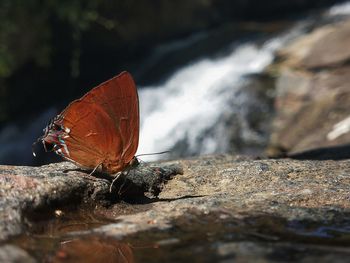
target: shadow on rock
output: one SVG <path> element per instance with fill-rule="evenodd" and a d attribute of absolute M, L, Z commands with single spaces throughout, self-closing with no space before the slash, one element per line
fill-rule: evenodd
<path fill-rule="evenodd" d="M 136 168 L 131 170 L 125 175 L 123 175 L 117 178 L 116 183 L 111 185 L 112 194 L 113 192 L 123 200 L 128 200 L 132 202 L 137 202 L 137 200 L 143 202 L 150 198 L 157 197 L 162 190 L 167 181 L 171 180 L 175 175 L 179 174 L 183 174 L 183 170 L 181 166 L 173 164 L 174 165 L 157 165 L 139 164 Z M 147 196 L 144 195 L 146 192 Z"/>
<path fill-rule="evenodd" d="M 347 145 L 343 145 L 331 147 L 318 148 L 305 151 L 288 155 L 289 158 L 300 160 L 339 160 L 350 159 L 350 144 L 345 144 Z"/>

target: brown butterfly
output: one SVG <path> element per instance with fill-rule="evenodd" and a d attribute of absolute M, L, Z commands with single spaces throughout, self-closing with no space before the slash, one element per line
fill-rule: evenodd
<path fill-rule="evenodd" d="M 44 130 L 44 135 L 37 140 L 42 142 L 46 151 L 52 150 L 59 155 L 68 160 L 85 169 L 98 170 L 112 175 L 124 170 L 134 164 L 136 160 L 135 155 L 138 146 L 139 136 L 139 104 L 137 90 L 132 76 L 127 72 L 122 73 L 92 89 L 81 98 L 70 103 L 60 114 L 53 118 Z"/>

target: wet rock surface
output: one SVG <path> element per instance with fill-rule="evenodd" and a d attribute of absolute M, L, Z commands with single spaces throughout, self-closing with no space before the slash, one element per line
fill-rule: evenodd
<path fill-rule="evenodd" d="M 155 168 L 151 166 L 141 165 L 129 173 L 127 177 L 121 176 L 114 182 L 111 189 L 112 177 L 97 174 L 94 176 L 80 170 L 72 164 L 64 162 L 38 167 L 0 166 L 0 186 L 1 206 L 0 215 L 1 219 L 0 226 L 0 240 L 4 240 L 10 236 L 22 233 L 26 228 L 26 217 L 36 213 L 42 213 L 59 207 L 70 206 L 77 210 L 77 206 L 101 205 L 105 206 L 121 198 L 122 194 L 125 198 L 129 195 L 135 194 L 142 195 L 142 193 L 147 191 L 151 195 L 157 195 L 160 191 L 164 183 L 173 176 L 183 171 L 178 167 L 174 166 L 158 166 Z M 140 172 L 144 175 L 140 177 Z"/>
<path fill-rule="evenodd" d="M 11 246 L 17 246 L 30 252 L 31 256 L 35 255 L 35 248 L 42 252 L 34 257 L 38 259 L 49 253 L 51 262 L 61 262 L 62 258 L 68 262 L 81 262 L 92 244 L 105 254 L 112 249 L 107 246 L 118 247 L 120 253 L 126 253 L 132 261 L 173 262 L 193 258 L 200 259 L 204 262 L 238 259 L 242 260 L 285 261 L 312 262 L 316 260 L 323 262 L 344 262 L 350 251 L 349 221 L 350 217 L 350 160 L 335 161 L 331 160 L 316 161 L 287 159 L 269 160 L 254 159 L 242 156 L 217 155 L 186 160 L 169 162 L 161 165 L 162 169 L 172 171 L 172 179 L 163 184 L 158 197 L 135 195 L 132 201 L 117 201 L 102 209 L 92 208 L 89 213 L 105 217 L 105 222 L 85 227 L 72 227 L 72 221 L 63 220 L 68 214 L 60 216 L 65 227 L 45 224 L 40 231 L 32 227 L 31 233 L 24 224 L 20 230 L 7 229 L 10 225 L 23 224 L 22 218 L 10 217 L 14 210 L 25 211 L 39 206 L 43 209 L 52 209 L 55 203 L 64 200 L 71 204 L 76 202 L 77 206 L 83 202 L 98 203 L 105 198 L 111 200 L 108 196 L 110 185 L 107 180 L 86 175 L 71 176 L 79 171 L 62 172 L 75 168 L 67 163 L 55 164 L 38 168 L 25 168 L 2 167 L 2 199 L 1 230 L 3 240 L 26 229 L 28 234 L 13 238 L 7 239 Z M 55 240 L 55 246 L 43 248 L 35 236 L 40 232 L 40 239 L 50 237 Z M 5 254 L 3 245 L 0 249 L 0 255 Z M 12 168 L 12 175 L 6 174 Z M 137 246 L 146 248 L 137 250 Z M 67 261 L 74 257 L 76 261 Z"/>
<path fill-rule="evenodd" d="M 275 101 L 276 117 L 274 121 L 270 143 L 270 156 L 275 156 L 282 153 L 293 154 L 322 147 L 333 147 L 350 143 L 350 112 L 349 108 L 350 102 L 350 88 L 349 81 L 350 71 L 349 62 L 350 54 L 347 46 L 350 34 L 350 19 L 320 26 L 295 41 L 280 51 L 278 55 L 278 77 L 276 83 L 277 96 Z M 349 152 L 347 148 L 339 153 Z"/>

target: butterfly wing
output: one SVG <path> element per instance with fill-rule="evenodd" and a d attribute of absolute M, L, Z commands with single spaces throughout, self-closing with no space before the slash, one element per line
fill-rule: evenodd
<path fill-rule="evenodd" d="M 68 135 L 62 137 L 63 145 L 61 148 L 61 153 L 65 158 L 74 162 L 83 167 L 92 169 L 102 164 L 102 170 L 111 174 L 123 170 L 133 158 L 136 152 L 138 146 L 139 132 L 139 108 L 137 90 L 134 81 L 129 73 L 124 72 L 119 75 L 99 85 L 86 94 L 80 99 L 73 101 L 60 115 L 62 119 L 62 126 Z"/>

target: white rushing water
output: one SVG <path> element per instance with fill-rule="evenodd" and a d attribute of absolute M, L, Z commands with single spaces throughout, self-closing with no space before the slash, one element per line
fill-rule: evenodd
<path fill-rule="evenodd" d="M 234 111 L 235 117 L 244 122 L 244 111 L 241 106 L 250 98 L 237 95 L 246 84 L 245 75 L 259 73 L 273 60 L 275 51 L 287 41 L 299 34 L 302 27 L 299 26 L 292 30 L 260 45 L 253 42 L 247 42 L 236 47 L 225 57 L 214 59 L 202 59 L 186 66 L 177 71 L 160 86 L 143 87 L 140 91 L 141 124 L 139 154 L 157 152 L 171 149 L 176 145 L 185 141 L 187 154 L 206 154 L 227 151 L 228 142 L 223 142 L 222 138 L 227 138 L 225 128 L 216 128 L 218 120 L 228 113 Z M 246 126 L 242 133 L 242 140 L 258 136 Z M 153 159 L 161 158 L 161 156 L 154 156 Z"/>
<path fill-rule="evenodd" d="M 350 15 L 350 1 L 343 2 L 345 3 L 335 5 L 329 9 L 328 14 L 330 16 L 346 15 Z"/>
<path fill-rule="evenodd" d="M 185 149 L 184 155 L 227 152 L 230 138 L 226 135 L 228 127 L 219 122 L 227 116 L 237 119 L 234 123 L 240 124 L 241 128 L 239 139 L 247 142 L 263 140 L 246 122 L 246 112 L 251 98 L 239 94 L 247 85 L 246 75 L 260 73 L 273 61 L 275 51 L 304 32 L 310 22 L 316 18 L 309 18 L 300 22 L 287 32 L 267 41 L 262 44 L 247 42 L 235 47 L 229 54 L 221 58 L 213 59 L 201 59 L 183 67 L 171 75 L 162 85 L 143 87 L 140 92 L 141 126 L 138 154 L 156 152 L 173 149 L 175 145 L 183 144 Z M 325 17 L 332 17 L 350 14 L 350 1 L 331 6 L 324 14 Z M 146 159 L 151 160 L 165 158 L 162 156 L 156 155 Z"/>

